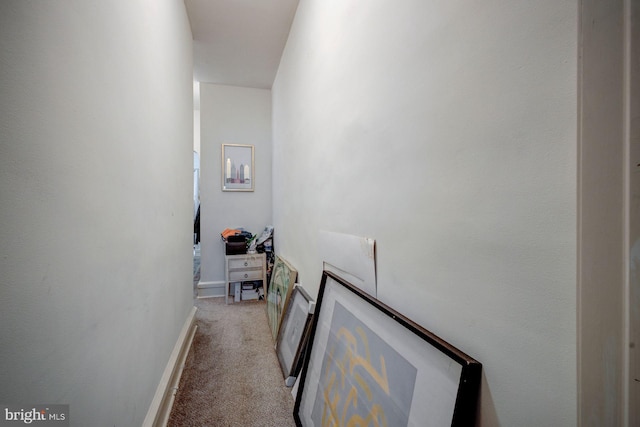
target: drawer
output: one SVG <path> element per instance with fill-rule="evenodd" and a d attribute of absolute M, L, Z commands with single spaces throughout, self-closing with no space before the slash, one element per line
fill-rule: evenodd
<path fill-rule="evenodd" d="M 262 258 L 250 257 L 245 258 L 237 259 L 229 259 L 228 264 L 229 269 L 234 269 L 247 268 L 258 267 L 262 268 Z"/>
<path fill-rule="evenodd" d="M 262 269 L 258 270 L 233 271 L 229 271 L 229 281 L 232 282 L 252 280 L 263 280 L 262 273 Z"/>

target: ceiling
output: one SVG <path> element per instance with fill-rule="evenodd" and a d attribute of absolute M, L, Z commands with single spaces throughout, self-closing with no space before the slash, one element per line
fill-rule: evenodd
<path fill-rule="evenodd" d="M 193 38 L 194 81 L 255 88 L 270 89 L 276 74 L 281 56 L 299 0 L 184 0 L 191 27 Z"/>

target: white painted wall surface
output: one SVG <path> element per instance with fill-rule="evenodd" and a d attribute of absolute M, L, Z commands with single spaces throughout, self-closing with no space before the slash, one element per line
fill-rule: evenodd
<path fill-rule="evenodd" d="M 640 400 L 640 248 L 640 2 L 628 1 L 627 22 L 629 26 L 626 36 L 627 50 L 627 89 L 624 94 L 629 97 L 628 102 L 628 118 L 626 124 L 628 132 L 628 171 L 629 175 L 628 192 L 629 250 L 628 274 L 629 286 L 627 298 L 628 333 L 626 347 L 628 362 L 628 376 L 625 380 L 626 386 L 630 389 L 626 409 L 628 416 L 629 426 L 640 425 L 640 405 L 636 405 Z"/>
<path fill-rule="evenodd" d="M 198 153 L 200 153 L 200 127 L 201 129 L 200 122 L 200 110 L 198 109 L 199 110 L 194 110 L 194 150 Z"/>
<path fill-rule="evenodd" d="M 626 355 L 628 359 L 628 376 L 625 381 L 629 391 L 628 402 L 625 408 L 630 426 L 640 425 L 640 406 L 636 404 L 640 399 L 640 330 L 640 2 L 628 1 L 627 20 L 629 26 L 626 41 L 628 49 L 627 76 L 627 84 L 629 100 L 627 121 L 629 144 L 628 148 L 629 154 L 628 162 L 629 180 L 628 196 L 629 246 L 628 278 L 629 282 L 627 314 L 628 330 Z"/>
<path fill-rule="evenodd" d="M 273 200 L 276 249 L 298 269 L 301 282 L 313 293 L 320 280 L 322 262 L 315 247 L 319 229 L 376 238 L 378 298 L 484 363 L 480 416 L 480 425 L 576 425 L 576 157 L 578 5 L 576 1 L 517 2 L 502 0 L 484 2 L 407 0 L 402 2 L 309 0 L 300 3 L 273 89 Z"/>
<path fill-rule="evenodd" d="M 579 108 L 578 235 L 578 302 L 577 313 L 578 371 L 578 426 L 627 426 L 624 421 L 626 385 L 624 379 L 626 344 L 625 333 L 625 301 L 627 297 L 625 289 L 625 234 L 630 233 L 625 223 L 625 144 L 625 94 L 629 89 L 624 86 L 625 63 L 624 30 L 625 8 L 622 0 L 602 2 L 591 0 L 583 0 L 580 5 L 581 33 L 579 76 L 580 103 Z"/>
<path fill-rule="evenodd" d="M 183 2 L 172 0 L 144 0 L 133 2 L 39 1 L 8 0 L 0 2 L 0 252 L 0 367 L 0 401 L 22 404 L 69 403 L 72 426 L 134 426 L 142 423 L 172 350 L 192 305 L 192 175 L 193 127 L 191 34 Z"/>
<path fill-rule="evenodd" d="M 201 184 L 200 188 L 201 204 L 201 283 L 220 282 L 219 295 L 224 295 L 224 246 L 219 234 L 226 228 L 242 227 L 255 234 L 260 234 L 266 225 L 271 225 L 272 219 L 271 159 L 271 91 L 268 90 L 200 83 L 201 111 Z M 254 145 L 255 167 L 255 187 L 253 192 L 223 192 L 221 184 L 221 144 L 243 144 Z"/>

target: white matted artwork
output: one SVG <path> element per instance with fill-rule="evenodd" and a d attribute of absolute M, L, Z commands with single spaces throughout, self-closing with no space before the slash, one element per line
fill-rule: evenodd
<path fill-rule="evenodd" d="M 254 145 L 232 144 L 222 144 L 222 191 L 254 191 L 255 178 Z"/>
<path fill-rule="evenodd" d="M 375 240 L 371 238 L 320 230 L 318 237 L 318 251 L 323 263 L 323 270 L 331 271 L 374 297 L 377 297 L 375 245 Z"/>
<path fill-rule="evenodd" d="M 284 314 L 276 343 L 276 352 L 285 380 L 285 385 L 289 387 L 293 386 L 301 367 L 310 329 L 311 321 L 314 311 L 315 303 L 305 290 L 297 283 L 293 290 Z"/>
<path fill-rule="evenodd" d="M 391 426 L 395 427 L 416 426 L 474 426 L 481 370 L 480 363 L 436 336 L 332 273 L 324 271 L 309 341 L 296 398 L 294 417 L 297 425 L 306 427 L 335 426 Z"/>

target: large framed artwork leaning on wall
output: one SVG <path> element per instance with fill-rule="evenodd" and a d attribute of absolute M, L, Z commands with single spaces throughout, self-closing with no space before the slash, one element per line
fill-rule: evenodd
<path fill-rule="evenodd" d="M 384 304 L 330 272 L 324 271 L 323 275 L 294 409 L 294 417 L 297 425 L 306 427 L 363 425 L 396 427 L 415 426 L 474 426 L 482 366 L 479 362 Z"/>

